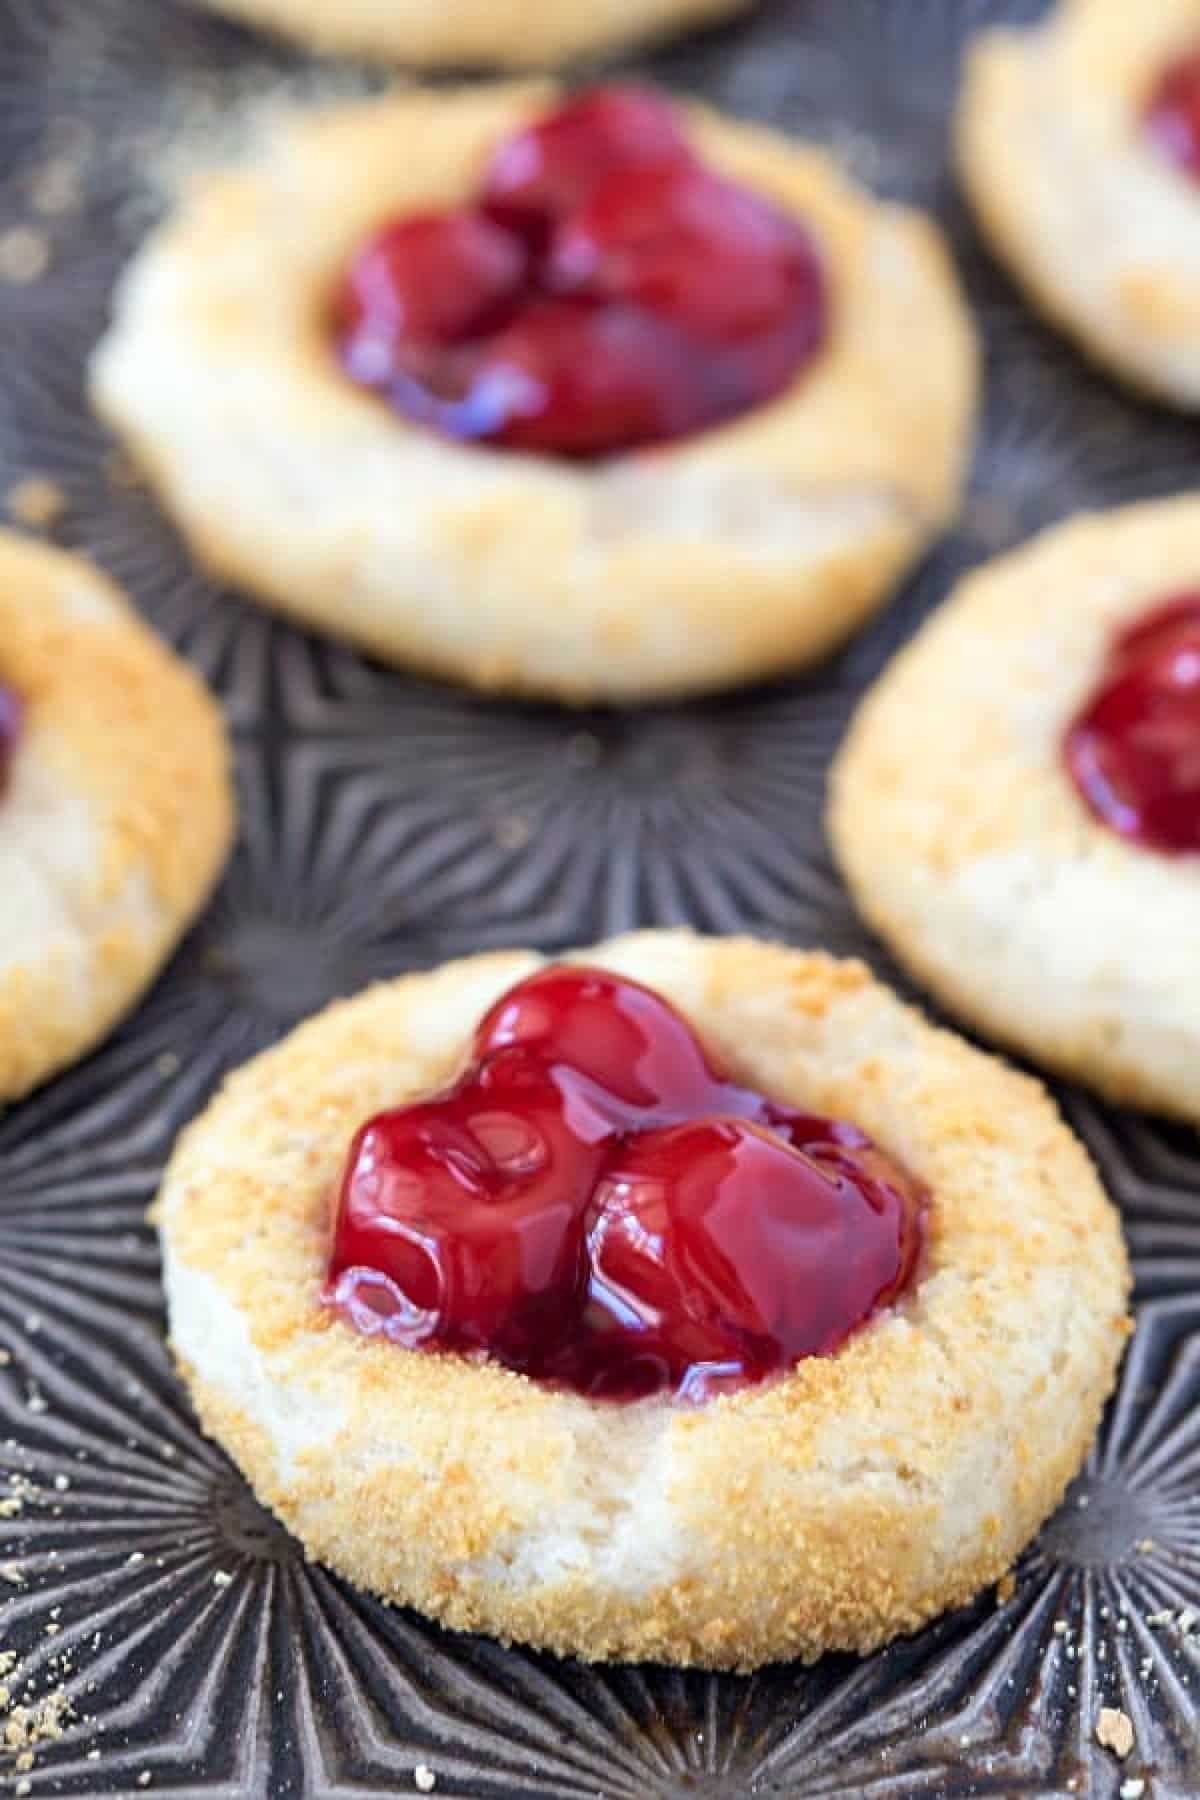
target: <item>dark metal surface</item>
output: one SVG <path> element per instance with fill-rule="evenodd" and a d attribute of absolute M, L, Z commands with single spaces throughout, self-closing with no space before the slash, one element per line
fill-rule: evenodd
<path fill-rule="evenodd" d="M 227 1068 L 322 1002 L 375 976 L 499 942 L 564 946 L 639 922 L 748 927 L 887 960 L 863 937 L 830 866 L 819 826 L 825 766 L 856 694 L 960 568 L 1078 506 L 1186 486 L 1196 462 L 1196 428 L 1123 398 L 1038 325 L 977 246 L 945 168 L 945 126 L 963 39 L 982 23 L 1039 9 L 948 0 L 786 0 L 647 64 L 662 80 L 833 145 L 876 188 L 933 206 L 948 226 L 990 349 L 988 395 L 972 495 L 959 530 L 872 629 L 809 680 L 711 703 L 622 717 L 515 708 L 404 678 L 270 620 L 197 576 L 146 496 L 112 484 L 81 396 L 83 358 L 102 326 L 111 281 L 149 212 L 148 183 L 174 130 L 301 61 L 167 0 L 0 0 L 0 232 L 27 223 L 48 239 L 50 269 L 35 283 L 0 285 L 0 488 L 26 473 L 55 475 L 70 499 L 58 538 L 93 552 L 218 687 L 238 735 L 243 818 L 240 847 L 216 903 L 147 1002 L 105 1048 L 0 1122 L 0 1501 L 0 1646 L 20 1659 L 14 1699 L 67 1687 L 76 1717 L 24 1773 L 0 1754 L 4 1776 L 41 1794 L 378 1795 L 413 1792 L 416 1764 L 433 1771 L 440 1796 L 612 1796 L 1113 1794 L 1140 1778 L 1147 1797 L 1200 1793 L 1200 1640 L 1179 1611 L 1200 1604 L 1200 1163 L 1194 1134 L 1106 1109 L 1070 1089 L 1062 1097 L 1124 1211 L 1139 1280 L 1139 1326 L 1115 1404 L 1087 1473 L 1020 1566 L 1011 1598 L 981 1602 L 862 1664 L 846 1657 L 739 1678 L 576 1666 L 453 1636 L 368 1600 L 302 1559 L 196 1427 L 165 1355 L 155 1245 L 142 1217 L 175 1132 Z M 47 158 L 65 151 L 86 166 L 81 205 L 43 215 L 34 205 Z M 1134 1722 L 1137 1747 L 1122 1766 L 1093 1739 L 1100 1706 L 1122 1706 Z"/>

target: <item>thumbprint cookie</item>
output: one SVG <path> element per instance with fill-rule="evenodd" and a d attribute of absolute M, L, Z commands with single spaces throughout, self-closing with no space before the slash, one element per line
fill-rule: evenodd
<path fill-rule="evenodd" d="M 968 1599 L 1001 1575 L 1061 1497 L 1091 1440 L 1123 1348 L 1128 1274 L 1119 1227 L 1088 1159 L 1039 1085 L 925 1021 L 854 963 L 748 940 L 647 931 L 549 964 L 531 953 L 485 954 L 382 985 L 324 1012 L 236 1074 L 176 1147 L 157 1205 L 173 1346 L 204 1423 L 311 1554 L 366 1588 L 459 1627 L 590 1659 L 637 1658 L 729 1668 L 875 1646 Z"/>
<path fill-rule="evenodd" d="M 390 660 L 482 686 L 576 701 L 634 702 L 760 678 L 813 660 L 861 623 L 956 509 L 977 384 L 974 341 L 946 252 L 932 223 L 853 189 L 822 153 L 637 88 L 610 85 L 563 100 L 548 86 L 504 85 L 453 92 L 406 92 L 292 118 L 243 169 L 204 177 L 133 261 L 91 370 L 95 404 L 139 459 L 205 566 L 274 606 Z"/>
<path fill-rule="evenodd" d="M 1061 0 L 1049 18 L 1030 29 L 986 31 L 970 50 L 957 128 L 959 166 L 979 219 L 994 249 L 1047 314 L 1111 370 L 1162 399 L 1185 408 L 1200 408 L 1200 9 L 1193 0 Z"/>
<path fill-rule="evenodd" d="M 660 40 L 740 11 L 748 0 L 531 0 L 457 0 L 448 5 L 442 0 L 205 0 L 215 10 L 245 23 L 286 35 L 320 52 L 358 55 L 420 67 L 548 68 L 623 46 Z"/>
<path fill-rule="evenodd" d="M 971 574 L 890 666 L 862 704 L 832 771 L 831 836 L 841 868 L 867 920 L 922 982 L 965 1019 L 1033 1059 L 1124 1101 L 1200 1122 L 1200 497 L 1185 497 L 1076 518 Z"/>
<path fill-rule="evenodd" d="M 223 863 L 231 840 L 233 811 L 225 733 L 217 709 L 197 679 L 139 620 L 120 592 L 87 561 L 0 530 L 0 1104 L 15 1099 L 92 1047 L 138 999 L 203 903 Z"/>

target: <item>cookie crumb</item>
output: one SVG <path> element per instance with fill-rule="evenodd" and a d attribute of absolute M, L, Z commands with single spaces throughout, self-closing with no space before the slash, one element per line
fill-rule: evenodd
<path fill-rule="evenodd" d="M 32 1792 L 32 1782 L 27 1778 L 23 1778 L 17 1782 L 14 1792 L 20 1800 L 24 1800 L 24 1796 L 29 1796 Z"/>
<path fill-rule="evenodd" d="M 1134 1547 L 1137 1554 L 1144 1555 L 1153 1553 L 1157 1548 L 1156 1541 L 1151 1537 L 1144 1537 L 1136 1542 Z"/>
<path fill-rule="evenodd" d="M 71 1705 L 64 1688 L 60 1686 L 37 1699 L 12 1705 L 5 1689 L 5 1716 L 0 1737 L 0 1747 L 13 1754 L 16 1770 L 33 1768 L 35 1746 L 62 1738 L 65 1721 L 71 1711 Z"/>
<path fill-rule="evenodd" d="M 233 1575 L 229 1572 L 223 1569 L 219 1569 L 213 1573 L 213 1585 L 218 1588 L 224 1589 L 231 1585 L 233 1581 Z"/>
<path fill-rule="evenodd" d="M 147 1769 L 140 1772 L 136 1779 L 137 1785 L 142 1788 L 146 1788 L 150 1785 L 152 1778 L 151 1771 Z"/>
<path fill-rule="evenodd" d="M 1140 1800 L 1145 1793 L 1146 1783 L 1144 1779 L 1136 1777 L 1131 1777 L 1122 1782 L 1119 1791 L 1120 1800 Z"/>
<path fill-rule="evenodd" d="M 1100 1746 L 1109 1750 L 1119 1760 L 1124 1760 L 1132 1751 L 1135 1740 L 1132 1720 L 1121 1708 L 1103 1707 L 1099 1713 L 1095 1728 L 1096 1741 Z"/>
<path fill-rule="evenodd" d="M 436 1785 L 436 1776 L 433 1770 L 423 1763 L 416 1766 L 413 1773 L 414 1784 L 419 1791 L 426 1794 L 431 1793 Z"/>
<path fill-rule="evenodd" d="M 67 498 L 61 487 L 48 477 L 30 476 L 19 481 L 8 490 L 6 506 L 9 517 L 19 524 L 38 530 L 46 530 L 52 527 L 62 518 L 67 506 Z"/>
<path fill-rule="evenodd" d="M 25 285 L 38 280 L 48 269 L 50 258 L 49 246 L 41 234 L 26 226 L 15 226 L 0 234 L 0 279 L 16 285 Z"/>

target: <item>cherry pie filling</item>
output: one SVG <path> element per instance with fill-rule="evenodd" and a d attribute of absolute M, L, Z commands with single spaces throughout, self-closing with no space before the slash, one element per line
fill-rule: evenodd
<path fill-rule="evenodd" d="M 1143 133 L 1160 155 L 1193 179 L 1200 179 L 1200 47 L 1172 61 L 1163 69 L 1150 93 L 1142 117 Z"/>
<path fill-rule="evenodd" d="M 636 982 L 593 968 L 551 965 L 513 988 L 489 1011 L 475 1034 L 471 1064 L 447 1092 L 370 1118 L 352 1141 L 338 1196 L 326 1299 L 357 1330 L 415 1350 L 485 1352 L 512 1369 L 595 1398 L 634 1400 L 660 1391 L 694 1401 L 783 1372 L 802 1357 L 828 1354 L 911 1284 L 920 1257 L 927 1195 L 920 1184 L 853 1125 L 804 1113 L 729 1080 L 669 1003 Z"/>
<path fill-rule="evenodd" d="M 335 298 L 334 327 L 340 365 L 355 383 L 381 395 L 399 414 L 452 438 L 573 458 L 595 457 L 687 436 L 765 403 L 793 382 L 825 338 L 827 289 L 813 240 L 794 218 L 712 169 L 689 147 L 672 107 L 652 92 L 611 85 L 585 92 L 501 142 L 490 159 L 477 195 L 460 209 L 413 214 L 387 223 L 357 253 Z"/>
<path fill-rule="evenodd" d="M 12 691 L 0 684 L 0 796 L 4 791 L 7 783 L 11 761 L 16 749 L 21 727 L 21 709 L 20 702 Z"/>
<path fill-rule="evenodd" d="M 1171 854 L 1200 853 L 1200 591 L 1188 591 L 1164 601 L 1114 638 L 1098 686 L 1068 728 L 1063 747 L 1065 762 L 1078 791 L 1095 817 L 1114 831 L 1144 847 Z"/>

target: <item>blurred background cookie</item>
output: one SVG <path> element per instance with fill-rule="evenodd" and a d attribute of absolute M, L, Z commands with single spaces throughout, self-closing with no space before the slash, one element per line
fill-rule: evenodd
<path fill-rule="evenodd" d="M 0 1018 L 0 1103 L 17 1097 L 91 1048 L 136 1001 L 204 902 L 229 849 L 233 825 L 228 749 L 219 712 L 196 677 L 142 625 L 117 589 L 87 562 L 0 530 Z"/>
<path fill-rule="evenodd" d="M 665 38 L 743 10 L 750 0 L 454 0 L 450 5 L 441 0 L 204 0 L 212 9 L 236 19 L 287 35 L 321 52 L 350 53 L 419 67 L 487 67 L 525 69 L 556 66 L 580 57 Z"/>
<path fill-rule="evenodd" d="M 579 701 L 639 701 L 735 684 L 803 666 L 854 631 L 955 513 L 968 454 L 977 381 L 974 337 L 941 236 L 928 219 L 867 197 L 821 152 L 636 88 L 602 88 L 562 106 L 551 87 L 510 86 L 394 95 L 291 118 L 244 168 L 203 177 L 133 262 L 91 369 L 94 404 L 132 448 L 202 563 L 271 605 L 395 661 L 491 688 Z"/>
<path fill-rule="evenodd" d="M 833 765 L 829 823 L 837 859 L 863 914 L 908 968 L 958 1014 L 1033 1059 L 1098 1087 L 1110 1098 L 1200 1120 L 1200 497 L 1191 496 L 1077 518 L 968 576 L 869 692 Z"/>
<path fill-rule="evenodd" d="M 976 214 L 994 249 L 1040 307 L 1109 369 L 1175 406 L 1200 407 L 1200 10 L 1193 0 L 1061 0 L 1049 17 L 1034 28 L 983 33 L 969 48 L 957 123 L 958 162 Z"/>

